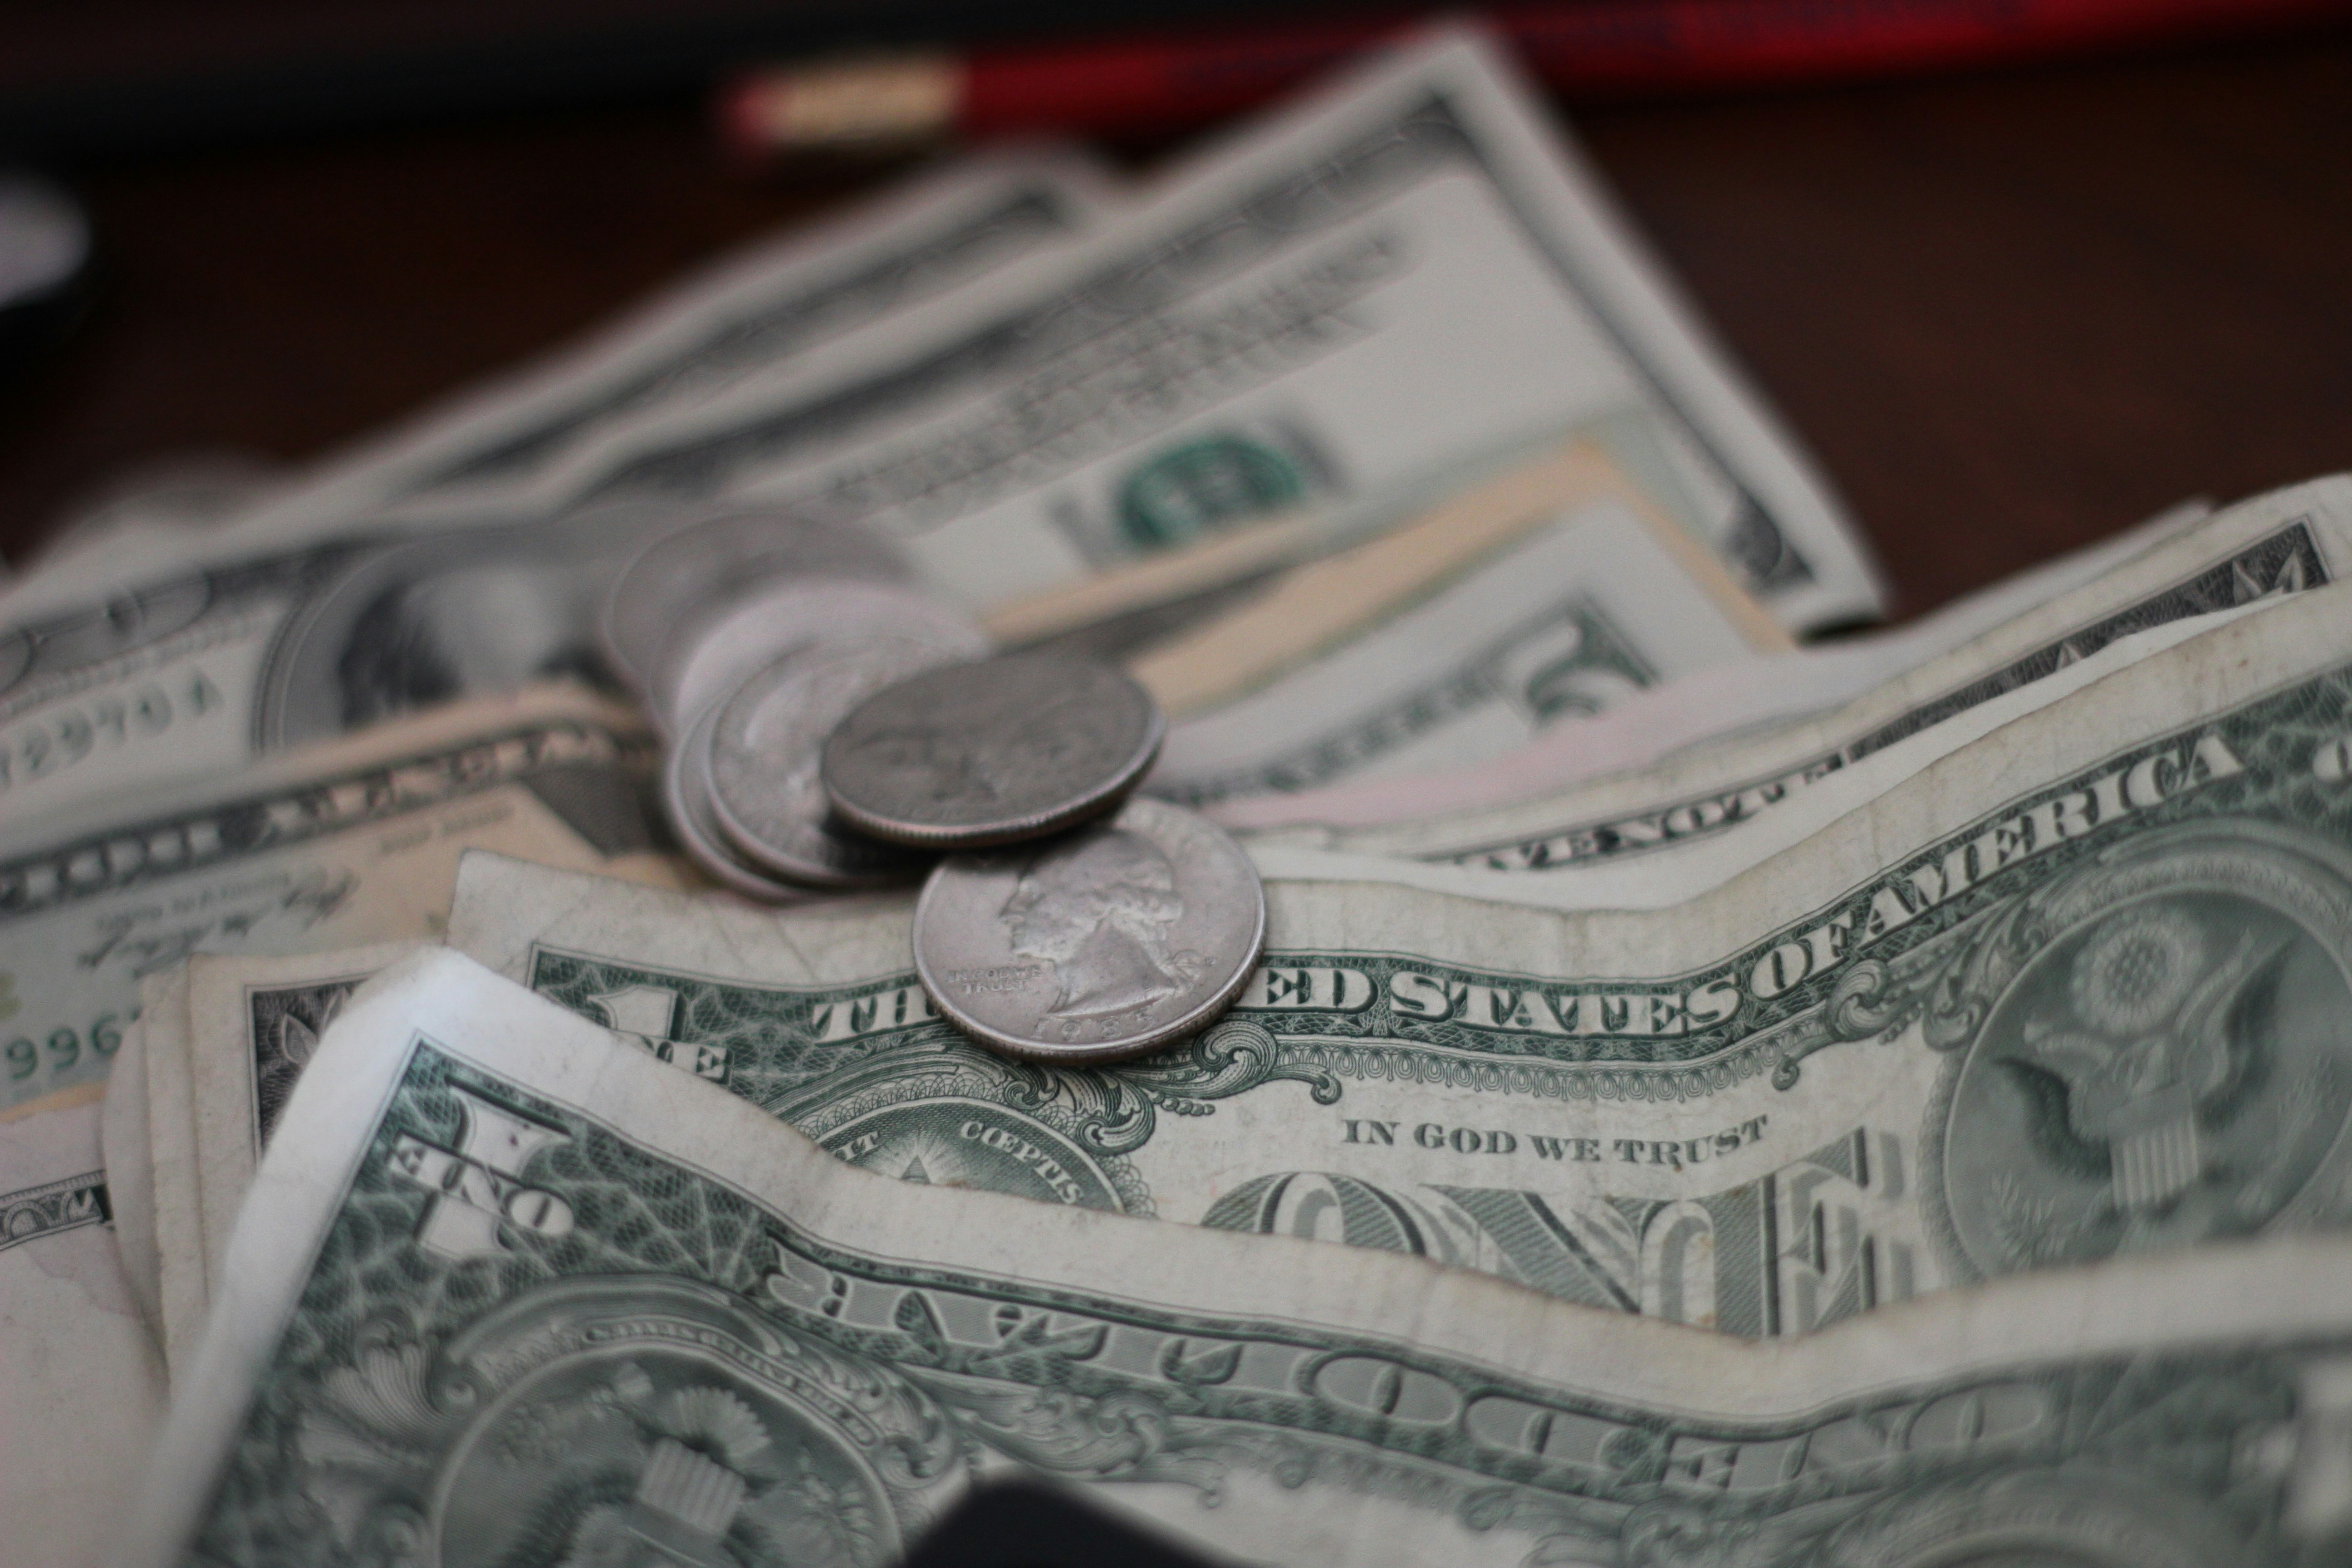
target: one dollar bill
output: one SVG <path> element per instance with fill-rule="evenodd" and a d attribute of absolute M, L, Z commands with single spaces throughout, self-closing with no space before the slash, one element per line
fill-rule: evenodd
<path fill-rule="evenodd" d="M 1062 1481 L 1210 1548 L 1263 1562 L 1391 1563 L 1942 1563 L 1991 1561 L 2280 1565 L 2332 1560 L 2352 1546 L 2352 1461 L 2344 1444 L 2352 1243 L 2309 1240 L 2116 1262 L 1957 1294 L 1789 1346 L 1760 1347 L 1597 1312 L 1415 1260 L 1135 1221 L 936 1187 L 916 1192 L 846 1167 L 745 1105 L 451 953 L 404 963 L 352 1002 L 294 1095 L 230 1247 L 229 1287 L 173 1406 L 123 1563 L 269 1565 L 386 1559 L 445 1563 L 892 1563 L 974 1483 L 1021 1473 Z"/>
<path fill-rule="evenodd" d="M 1482 770 L 1381 780 L 1327 792 L 1230 802 L 1212 811 L 1232 826 L 1282 831 L 1285 842 L 1520 873 L 1674 862 L 1685 850 L 1723 838 L 1873 757 L 2058 673 L 2120 640 L 2198 616 L 2236 609 L 2341 581 L 2352 571 L 2352 478 L 2335 476 L 2255 496 L 2156 541 L 2065 591 L 2038 601 L 1924 660 L 1905 658 L 1910 633 L 1888 633 L 1883 647 L 1809 649 L 1776 665 L 1726 669 L 1711 689 L 1664 689 L 1591 721 L 1561 723 L 1517 752 L 1493 757 Z M 1832 689 L 1876 665 L 1873 684 L 1818 704 L 1802 697 L 1808 686 Z"/>
<path fill-rule="evenodd" d="M 581 869 L 648 855 L 653 843 L 641 799 L 653 743 L 635 715 L 572 689 L 536 687 L 513 696 L 446 708 L 238 772 L 37 816 L 0 836 L 0 1079 L 11 1102 L 101 1077 L 138 1007 L 138 984 L 200 952 L 294 952 L 438 933 L 462 850 L 483 847 Z"/>
<path fill-rule="evenodd" d="M 911 972 L 903 905 L 805 917 L 753 915 L 476 856 L 461 871 L 451 944 L 789 1121 L 837 1156 L 889 1173 L 1222 1227 L 1319 1237 L 1475 1266 L 1570 1300 L 1758 1336 L 1801 1331 L 1903 1298 L 1993 1276 L 2235 1235 L 2338 1225 L 2352 1212 L 2352 1154 L 2342 1137 L 2352 1088 L 2352 621 L 2337 589 L 2312 594 L 2150 657 L 1958 752 L 1699 901 L 1660 910 L 1567 914 L 1374 884 L 1270 881 L 1268 957 L 1225 1022 L 1160 1058 L 1080 1073 L 1010 1063 L 972 1047 L 936 1017 Z"/>
<path fill-rule="evenodd" d="M 1174 171 L 1055 263 L 963 295 L 952 325 L 884 324 L 829 374 L 753 387 L 583 447 L 502 502 L 544 517 L 615 498 L 744 498 L 827 509 L 899 538 L 933 587 L 979 611 L 993 610 L 1186 542 L 1264 525 L 1285 513 L 1357 503 L 1509 447 L 1629 409 L 1647 410 L 1668 434 L 1658 489 L 1787 626 L 1806 626 L 1874 612 L 1880 600 L 1866 551 L 1793 442 L 1754 401 L 1622 225 L 1603 190 L 1489 43 L 1455 29 L 1415 41 Z"/>

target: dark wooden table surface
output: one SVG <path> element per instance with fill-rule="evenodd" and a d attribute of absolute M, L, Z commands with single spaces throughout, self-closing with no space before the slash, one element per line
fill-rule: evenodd
<path fill-rule="evenodd" d="M 1834 90 L 1664 103 L 1565 107 L 1666 260 L 1852 504 L 1910 614 L 2195 493 L 2223 499 L 2352 465 L 2352 37 Z M 106 264 L 90 318 L 53 361 L 0 392 L 0 553 L 21 560 L 71 502 L 129 466 L 199 447 L 306 459 L 580 331 L 700 258 L 844 201 L 874 176 L 839 173 L 752 182 L 722 169 L 697 107 L 673 104 L 148 159 L 68 172 L 94 214 Z"/>

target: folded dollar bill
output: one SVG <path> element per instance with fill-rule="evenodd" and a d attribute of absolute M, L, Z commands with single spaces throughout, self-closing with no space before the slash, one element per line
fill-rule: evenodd
<path fill-rule="evenodd" d="M 1311 837 L 1264 834 L 1252 841 L 1251 853 L 1264 873 L 1296 879 L 1397 881 L 1461 896 L 1563 910 L 1664 909 L 1700 897 L 1790 848 L 1935 763 L 2031 714 L 2077 694 L 2135 663 L 2205 635 L 2233 619 L 2263 612 L 2285 601 L 2268 596 L 2237 607 L 2171 621 L 2122 637 L 2090 654 L 1828 773 L 1737 824 L 1738 830 L 1692 835 L 1655 855 L 1598 857 L 1547 868 L 1538 876 L 1485 864 L 1321 849 Z"/>
<path fill-rule="evenodd" d="M 2053 675 L 2121 637 L 2190 616 L 2227 609 L 2343 580 L 2352 564 L 2352 479 L 2338 476 L 2266 492 L 2183 528 L 2056 596 L 2041 600 L 1923 662 L 1895 655 L 1866 689 L 1834 695 L 1827 710 L 1808 718 L 1809 688 L 1835 689 L 1855 674 L 1868 675 L 1885 653 L 1818 648 L 1790 657 L 1785 667 L 1735 668 L 1632 700 L 1595 721 L 1560 723 L 1524 749 L 1454 773 L 1378 780 L 1318 794 L 1231 801 L 1212 810 L 1232 826 L 1284 829 L 1286 842 L 1520 871 L 1673 858 L 1684 846 L 1729 834 L 1839 772 L 1984 703 Z"/>
<path fill-rule="evenodd" d="M 542 518 L 615 497 L 746 498 L 831 509 L 900 538 L 936 589 L 978 610 L 994 609 L 1183 542 L 1402 486 L 1478 455 L 1632 407 L 1648 410 L 1671 434 L 1659 483 L 1674 487 L 1676 510 L 1790 626 L 1872 613 L 1880 600 L 1865 551 L 1794 444 L 1755 403 L 1497 52 L 1475 35 L 1442 30 L 1175 168 L 1066 255 L 957 297 L 952 325 L 907 319 L 859 335 L 831 370 L 737 389 L 690 411 L 643 419 L 579 447 L 499 503 Z M 452 514 L 479 500 L 434 503 Z"/>
<path fill-rule="evenodd" d="M 755 915 L 476 856 L 461 869 L 450 943 L 786 1119 L 840 1157 L 895 1174 L 1232 1228 L 1309 1235 L 1459 1261 L 1583 1302 L 1758 1335 L 1795 1332 L 1897 1299 L 1995 1275 L 2244 1233 L 2336 1225 L 2345 1034 L 2352 785 L 2352 618 L 2330 588 L 2185 641 L 1984 737 L 1701 900 L 1664 910 L 1572 915 L 1378 884 L 1271 880 L 1265 964 L 1224 1023 L 1164 1058 L 1080 1073 L 1018 1067 L 974 1049 L 934 1016 L 910 970 L 904 906 L 797 916 Z"/>
<path fill-rule="evenodd" d="M 450 953 L 404 963 L 348 1005 L 291 1100 L 231 1244 L 227 1291 L 175 1401 L 123 1563 L 319 1563 L 393 1550 L 426 1562 L 889 1562 L 974 1482 L 1022 1472 L 1060 1480 L 1203 1544 L 1256 1561 L 1401 1563 L 2079 1561 L 2225 1564 L 2323 1562 L 2352 1546 L 2352 1468 L 2344 1442 L 2352 1243 L 2311 1239 L 2105 1263 L 1940 1298 L 1769 1349 L 1599 1312 L 1417 1260 L 1177 1227 L 938 1187 L 915 1192 L 849 1167 L 724 1093 Z"/>
<path fill-rule="evenodd" d="M 2018 618 L 2084 586 L 2210 517 L 2211 507 L 2188 501 L 2138 526 L 1988 587 L 1898 627 L 1714 666 L 1631 695 L 1603 714 L 1558 714 L 1534 742 L 1486 758 L 1472 767 L 1427 767 L 1407 774 L 1227 799 L 1205 809 L 1231 829 L 1287 843 L 1372 848 L 1373 840 L 1353 838 L 1356 830 L 1392 826 L 1401 837 L 1424 819 L 1452 818 L 1520 805 L 1539 808 L 1588 782 L 1638 773 L 1713 741 L 1752 740 L 1795 721 L 1835 710 L 1995 632 Z"/>
<path fill-rule="evenodd" d="M 0 831 L 0 994 L 7 1006 L 0 1068 L 12 1102 L 101 1077 L 138 1005 L 138 984 L 201 951 L 300 952 L 435 933 L 446 914 L 457 858 L 467 847 L 498 847 L 547 864 L 587 868 L 623 862 L 660 877 L 641 797 L 653 742 L 635 714 L 573 689 L 540 687 L 389 724 L 239 772 L 205 775 L 21 819 Z"/>
<path fill-rule="evenodd" d="M 1602 712 L 1636 692 L 1697 670 L 1787 648 L 1785 635 L 1721 567 L 1620 480 L 1556 486 L 1557 504 L 1531 507 L 1507 538 L 1487 551 L 1453 505 L 1299 573 L 1258 601 L 1138 660 L 1139 675 L 1160 690 L 1195 697 L 1171 729 L 1148 792 L 1192 806 L 1260 793 L 1409 771 L 1440 759 L 1463 764 L 1511 747 L 1566 714 Z M 1264 656 L 1321 630 L 1318 609 L 1360 596 L 1361 616 L 1289 662 Z"/>
<path fill-rule="evenodd" d="M 499 498 L 577 451 L 635 424 L 687 412 L 737 390 L 790 375 L 814 358 L 839 357 L 868 329 L 940 309 L 971 286 L 1015 264 L 1033 266 L 1100 223 L 1118 203 L 1114 176 L 1076 148 L 983 153 L 894 184 L 839 214 L 706 264 L 580 344 L 419 416 L 325 464 L 310 480 L 239 520 L 239 538 L 313 534 L 425 498 L 452 499 L 488 515 Z"/>
<path fill-rule="evenodd" d="M 184 1366 L 220 1286 L 221 1258 L 258 1161 L 297 1079 L 342 1005 L 362 983 L 426 944 L 399 942 L 324 953 L 199 955 L 145 987 L 141 1016 L 110 1078 L 106 1163 L 126 1265 L 172 1366 Z M 137 1105 L 113 1115 L 117 1100 Z"/>

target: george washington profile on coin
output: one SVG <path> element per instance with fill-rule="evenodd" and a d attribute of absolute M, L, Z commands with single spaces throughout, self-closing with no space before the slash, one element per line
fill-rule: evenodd
<path fill-rule="evenodd" d="M 1148 1013 L 1181 992 L 1196 978 L 1205 961 L 1192 950 L 1171 951 L 1171 934 L 1186 911 L 1169 858 L 1140 835 L 1114 827 L 1058 841 L 1030 861 L 1001 911 L 1013 953 L 1052 963 L 1059 989 L 1044 1015 L 1050 1018 L 1091 1017 L 1120 1013 Z"/>
<path fill-rule="evenodd" d="M 917 972 L 940 1013 L 983 1044 L 1011 1054 L 1068 1063 L 1137 1056 L 1210 1024 L 1245 984 L 1263 942 L 1266 914 L 1263 889 L 1252 862 L 1220 828 L 1182 809 L 1148 799 L 1129 801 L 1116 816 L 1051 840 L 1013 850 L 952 856 L 933 871 L 918 905 L 913 933 Z"/>

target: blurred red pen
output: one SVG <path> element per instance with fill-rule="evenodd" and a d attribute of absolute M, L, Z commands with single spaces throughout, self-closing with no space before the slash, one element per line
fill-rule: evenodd
<path fill-rule="evenodd" d="M 1487 10 L 1485 21 L 1515 46 L 1528 68 L 1555 88 L 1597 95 L 1790 85 L 2047 59 L 2113 49 L 2218 38 L 2352 14 L 2352 0 L 1570 0 Z M 1144 134 L 1179 130 L 1245 109 L 1412 27 L 1420 16 L 1402 11 L 1280 26 L 1115 37 L 970 52 L 915 52 L 822 60 L 751 71 L 726 86 L 720 102 L 722 130 L 733 150 L 757 158 L 792 150 L 911 144 L 951 134 L 979 139 L 1018 133 Z"/>

